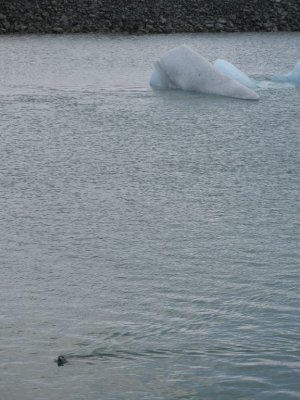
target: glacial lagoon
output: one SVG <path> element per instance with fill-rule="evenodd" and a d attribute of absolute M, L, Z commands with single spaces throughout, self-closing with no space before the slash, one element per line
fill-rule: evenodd
<path fill-rule="evenodd" d="M 294 400 L 300 398 L 300 368 L 299 123 L 300 89 L 293 85 L 272 81 L 270 77 L 289 73 L 300 58 L 300 33 L 193 34 L 128 36 L 115 35 L 0 36 L 0 121 L 1 135 L 0 158 L 0 258 L 1 262 L 0 299 L 0 400 L 139 400 L 143 399 L 186 400 Z M 183 44 L 188 45 L 212 63 L 218 59 L 228 60 L 258 82 L 259 101 L 249 101 L 174 90 L 161 92 L 152 90 L 148 83 L 155 63 L 167 50 Z M 70 361 L 61 368 L 54 361 L 61 353 Z"/>

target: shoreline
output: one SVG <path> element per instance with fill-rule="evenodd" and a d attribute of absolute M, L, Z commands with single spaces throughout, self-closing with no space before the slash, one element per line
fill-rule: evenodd
<path fill-rule="evenodd" d="M 136 34 L 184 33 L 255 32 L 295 32 L 300 31 L 300 2 L 296 0 L 205 0 L 176 0 L 172 2 L 165 0 L 158 0 L 153 4 L 145 0 L 116 0 L 112 3 L 108 0 L 0 0 L 0 34 L 25 33 L 57 34 L 70 33 L 113 33 Z"/>

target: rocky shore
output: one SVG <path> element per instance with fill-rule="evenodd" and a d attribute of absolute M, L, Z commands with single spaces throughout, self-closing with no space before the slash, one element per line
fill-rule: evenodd
<path fill-rule="evenodd" d="M 78 33 L 82 32 L 139 33 L 207 32 L 284 31 L 300 31 L 300 0 L 164 0 L 9 0 L 0 0 L 0 34 L 21 33 Z"/>

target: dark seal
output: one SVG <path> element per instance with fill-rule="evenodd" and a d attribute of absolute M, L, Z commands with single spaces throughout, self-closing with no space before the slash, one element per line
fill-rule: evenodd
<path fill-rule="evenodd" d="M 59 367 L 62 366 L 68 362 L 66 357 L 63 355 L 59 355 L 55 361 Z"/>

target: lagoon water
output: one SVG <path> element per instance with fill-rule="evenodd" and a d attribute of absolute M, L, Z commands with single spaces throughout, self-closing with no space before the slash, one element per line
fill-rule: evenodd
<path fill-rule="evenodd" d="M 0 261 L 1 265 L 0 296 L 0 400 L 138 400 L 143 399 L 246 400 L 291 400 L 300 398 L 300 328 L 299 163 L 300 89 L 268 82 L 271 75 L 290 71 L 300 56 L 300 33 L 274 33 L 270 34 L 195 34 L 136 36 L 101 35 L 31 36 L 0 36 Z M 175 91 L 154 93 L 147 84 L 154 63 L 163 52 L 184 42 L 210 60 L 225 58 L 262 83 L 259 92 L 261 99 L 255 102 Z M 53 361 L 60 354 L 67 354 L 69 363 L 59 368 Z"/>

